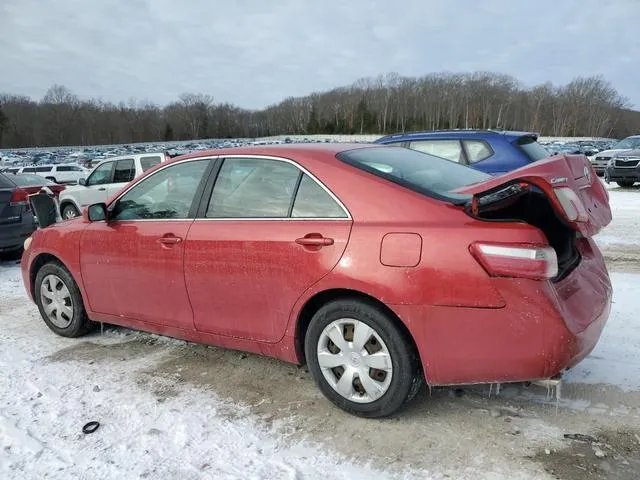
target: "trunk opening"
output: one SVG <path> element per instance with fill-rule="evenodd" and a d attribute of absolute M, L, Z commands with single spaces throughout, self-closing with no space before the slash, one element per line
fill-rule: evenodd
<path fill-rule="evenodd" d="M 551 280 L 556 283 L 564 278 L 579 264 L 581 257 L 576 245 L 577 232 L 566 224 L 558 215 L 546 195 L 529 185 L 513 184 L 496 191 L 490 192 L 478 198 L 477 202 L 467 209 L 467 213 L 477 219 L 485 221 L 506 222 L 524 222 L 541 230 L 556 253 L 558 261 L 558 275 Z"/>

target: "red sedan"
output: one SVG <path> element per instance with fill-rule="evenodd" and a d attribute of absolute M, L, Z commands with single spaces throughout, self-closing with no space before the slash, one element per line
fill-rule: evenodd
<path fill-rule="evenodd" d="M 81 217 L 41 228 L 26 242 L 22 265 L 25 286 L 47 325 L 60 336 L 75 337 L 87 332 L 98 322 L 116 324 L 179 338 L 258 353 L 308 365 L 324 395 L 346 411 L 369 417 L 389 415 L 415 395 L 424 380 L 430 385 L 512 382 L 552 378 L 581 360 L 593 349 L 609 314 L 612 290 L 603 258 L 591 237 L 612 220 L 606 191 L 584 156 L 556 156 L 495 178 L 453 162 L 400 147 L 339 144 L 314 144 L 239 148 L 201 152 L 165 162 L 129 184 L 106 204 L 91 205 Z"/>

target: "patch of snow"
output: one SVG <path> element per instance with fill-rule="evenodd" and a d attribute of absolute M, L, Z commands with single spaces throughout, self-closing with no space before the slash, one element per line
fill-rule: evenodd
<path fill-rule="evenodd" d="M 207 392 L 190 387 L 163 397 L 154 394 L 153 389 L 140 387 L 140 372 L 153 366 L 158 358 L 127 358 L 123 368 L 113 361 L 83 361 L 80 355 L 77 360 L 56 361 L 55 354 L 66 348 L 78 347 L 84 341 L 99 344 L 108 348 L 118 343 L 118 335 L 111 332 L 81 340 L 63 339 L 49 331 L 24 293 L 18 265 L 1 264 L 0 269 L 0 372 L 0 479 L 32 478 L 73 479 L 173 478 L 187 479 L 313 479 L 430 478 L 426 472 L 388 473 L 357 463 L 314 445 L 288 441 L 282 434 L 258 425 L 246 406 L 230 404 Z M 82 434 L 82 426 L 93 419 L 102 423 L 94 434 Z M 159 381 L 153 388 L 161 389 L 163 382 Z"/>
<path fill-rule="evenodd" d="M 609 188 L 610 199 L 610 203 L 613 214 L 612 222 L 600 233 L 595 238 L 596 242 L 600 247 L 604 248 L 615 245 L 627 246 L 636 245 L 640 245 L 640 189 L 628 190 L 624 190 L 617 188 Z"/>

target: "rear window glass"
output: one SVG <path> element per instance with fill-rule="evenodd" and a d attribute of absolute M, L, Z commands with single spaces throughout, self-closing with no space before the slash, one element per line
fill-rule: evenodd
<path fill-rule="evenodd" d="M 43 177 L 33 174 L 17 174 L 12 178 L 16 185 L 21 186 L 35 186 L 44 185 L 46 181 Z"/>
<path fill-rule="evenodd" d="M 0 188 L 11 188 L 15 187 L 14 183 L 13 183 L 6 177 L 2 174 L 0 174 Z"/>
<path fill-rule="evenodd" d="M 386 147 L 376 148 L 372 147 L 351 150 L 338 153 L 337 158 L 353 166 L 422 194 L 454 203 L 464 203 L 470 199 L 471 195 L 450 193 L 454 189 L 484 181 L 492 177 L 487 174 L 453 162 L 431 155 L 400 147 Z"/>
<path fill-rule="evenodd" d="M 546 158 L 550 156 L 550 152 L 546 150 L 543 146 L 538 143 L 534 137 L 521 137 L 517 140 L 516 140 L 515 144 L 520 147 L 529 158 L 533 162 Z"/>

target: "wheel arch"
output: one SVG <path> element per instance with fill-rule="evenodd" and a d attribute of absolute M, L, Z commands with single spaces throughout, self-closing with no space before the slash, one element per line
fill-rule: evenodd
<path fill-rule="evenodd" d="M 65 265 L 60 258 L 50 253 L 39 253 L 34 259 L 31 263 L 29 270 L 29 287 L 35 299 L 35 282 L 38 271 L 45 265 L 48 263 L 54 262 L 59 264 L 68 271 L 73 279 L 73 275 L 70 271 Z"/>
<path fill-rule="evenodd" d="M 301 364 L 306 362 L 304 351 L 304 343 L 306 334 L 311 320 L 316 312 L 322 307 L 330 302 L 342 299 L 355 299 L 376 307 L 383 311 L 394 323 L 401 331 L 413 349 L 418 359 L 419 365 L 422 365 L 418 348 L 414 338 L 406 325 L 394 311 L 383 302 L 373 296 L 357 290 L 342 288 L 335 288 L 318 292 L 308 299 L 300 311 L 297 318 L 295 333 L 295 348 L 297 357 Z"/>
<path fill-rule="evenodd" d="M 78 205 L 73 198 L 69 197 L 68 198 L 64 198 L 59 202 L 60 204 L 59 209 L 60 207 L 60 212 L 62 215 L 62 212 L 67 205 L 71 205 L 80 213 L 78 214 L 82 214 L 82 210 Z"/>

